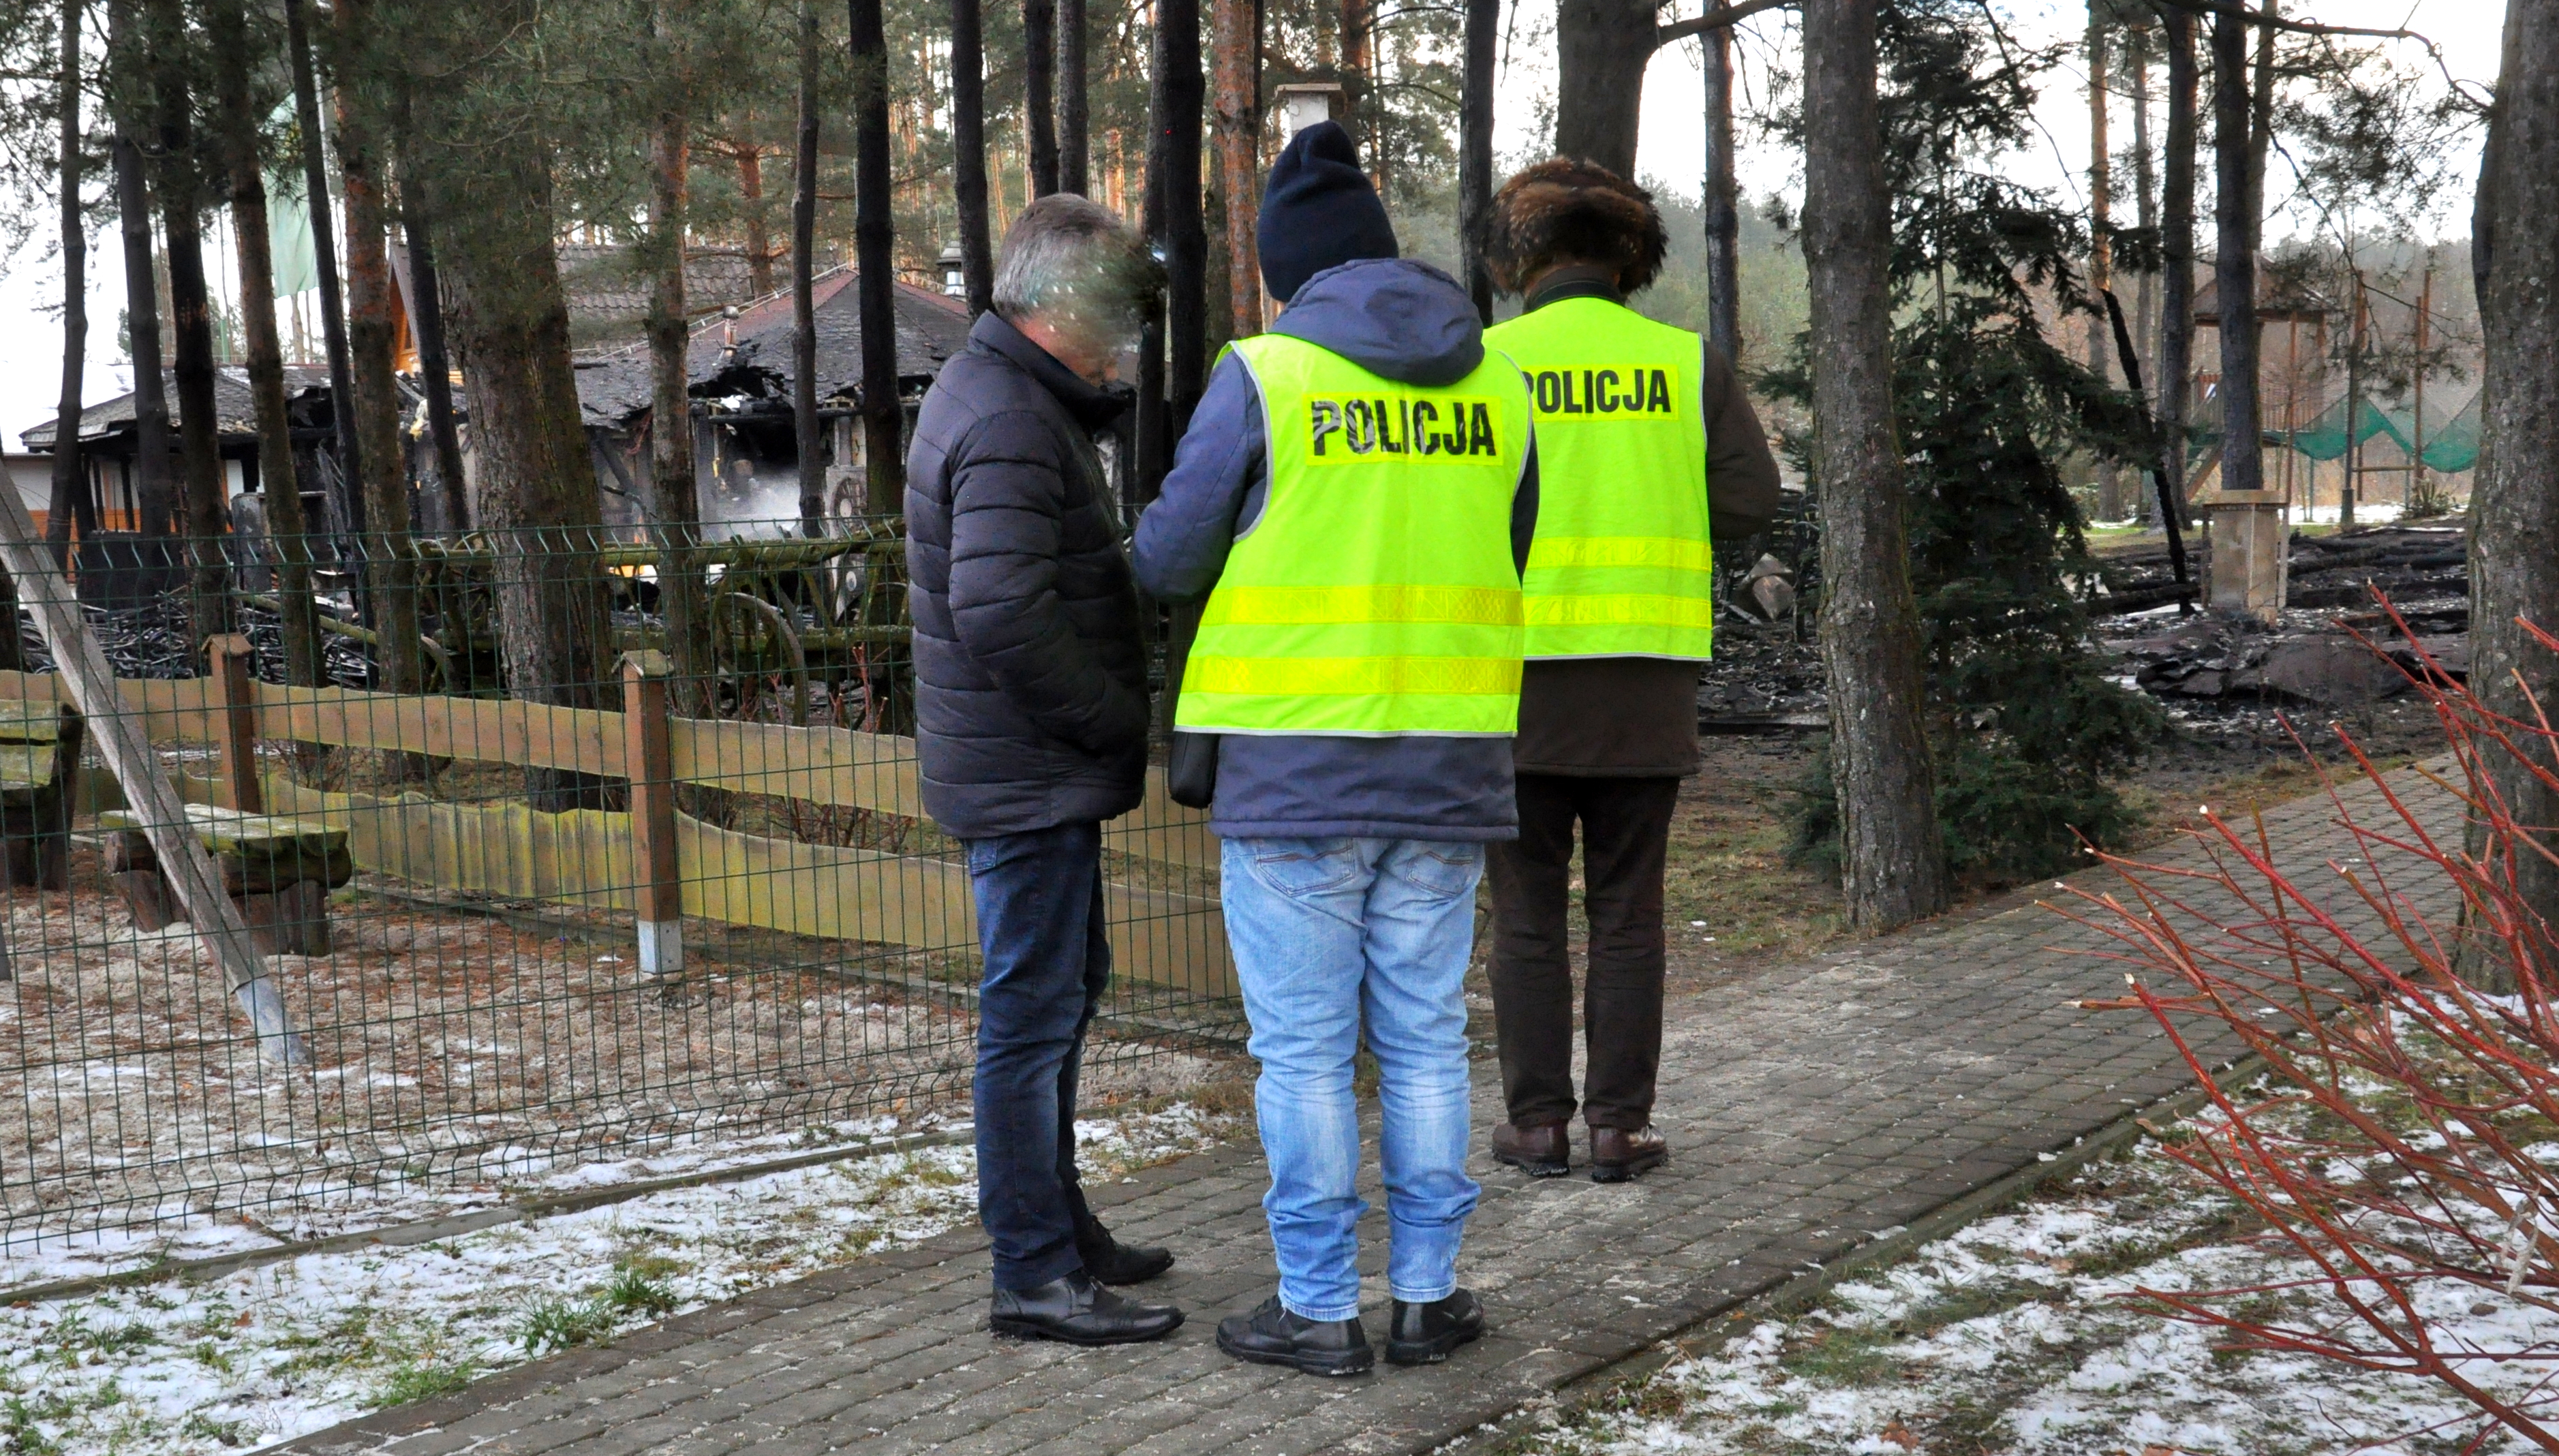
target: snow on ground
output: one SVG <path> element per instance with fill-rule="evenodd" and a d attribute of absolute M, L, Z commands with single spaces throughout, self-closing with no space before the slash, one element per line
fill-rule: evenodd
<path fill-rule="evenodd" d="M 2441 1386 L 2413 1378 L 2362 1373 L 2305 1357 L 2216 1351 L 2211 1333 L 2141 1312 L 2121 1297 L 2138 1286 L 2167 1290 L 2251 1286 L 2301 1270 L 2245 1242 L 2230 1200 L 2193 1190 L 2188 1176 L 2147 1141 L 2129 1155 L 2095 1164 L 2009 1214 L 1980 1221 L 1892 1265 L 1847 1281 L 1798 1318 L 1735 1321 L 1730 1341 L 1689 1341 L 1693 1354 L 1599 1409 L 1550 1415 L 1526 1446 L 1549 1456 L 1622 1456 L 1669 1452 L 1740 1456 L 1998 1452 L 2018 1456 L 2302 1456 L 2318 1453 L 2422 1456 L 2526 1451 L 2521 1441 L 2497 1436 L 2467 1448 L 2478 1423 L 2472 1408 Z M 2559 1321 L 2523 1305 L 2463 1290 L 2428 1310 L 2448 1344 L 2463 1338 L 2508 1347 L 2559 1335 Z M 2473 1372 L 2491 1387 L 2515 1393 L 2545 1376 L 2527 1366 Z M 2310 1313 L 2313 1296 L 2294 1292 L 2295 1315 Z"/>
<path fill-rule="evenodd" d="M 153 1264 L 258 1252 L 294 1242 L 466 1215 L 550 1196 L 603 1191 L 611 1186 L 713 1173 L 761 1162 L 839 1151 L 850 1154 L 869 1144 L 965 1125 L 931 1114 L 911 1121 L 891 1115 L 852 1119 L 776 1133 L 694 1133 L 670 1139 L 643 1156 L 589 1158 L 577 1150 L 527 1150 L 513 1159 L 508 1178 L 476 1180 L 416 1180 L 245 1214 L 187 1214 L 129 1226 L 65 1234 L 39 1228 L 0 1239 L 0 1290 L 60 1280 L 115 1273 Z"/>
<path fill-rule="evenodd" d="M 451 1389 L 474 1378 L 548 1352 L 932 1237 L 975 1218 L 974 1151 L 956 1145 L 820 1165 L 737 1182 L 668 1191 L 593 1210 L 482 1231 L 430 1244 L 301 1256 L 201 1283 L 157 1283 L 0 1309 L 0 1452 L 13 1456 L 194 1456 L 283 1441 L 386 1404 Z M 1083 1166 L 1096 1182 L 1215 1144 L 1240 1126 L 1232 1117 L 1179 1102 L 1165 1109 L 1079 1122 Z"/>

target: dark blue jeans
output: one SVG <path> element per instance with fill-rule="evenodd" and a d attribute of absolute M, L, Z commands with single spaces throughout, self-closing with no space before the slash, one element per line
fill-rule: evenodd
<path fill-rule="evenodd" d="M 1111 964 L 1100 873 L 1100 825 L 1085 821 L 1016 834 L 969 840 L 966 846 L 983 955 L 977 1068 L 974 1088 L 980 1216 L 991 1242 L 996 1287 L 1023 1291 L 1062 1277 L 1081 1267 L 1075 1234 L 1092 1221 L 1075 1166 L 1074 1130 L 1079 1066 L 1085 1033 L 1107 986 Z"/>

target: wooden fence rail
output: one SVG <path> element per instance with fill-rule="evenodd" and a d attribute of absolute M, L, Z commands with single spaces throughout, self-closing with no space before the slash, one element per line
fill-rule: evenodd
<path fill-rule="evenodd" d="M 965 868 L 952 860 L 819 845 L 734 832 L 680 815 L 656 796 L 641 796 L 646 823 L 625 812 L 541 813 L 516 802 L 479 803 L 322 792 L 270 771 L 254 778 L 268 812 L 314 817 L 351 830 L 350 850 L 361 868 L 444 888 L 664 917 L 661 901 L 643 906 L 635 844 L 655 830 L 673 840 L 683 915 L 822 938 L 945 950 L 974 947 L 977 934 Z M 118 690 L 153 742 L 223 743 L 240 704 L 253 706 L 258 737 L 629 778 L 637 725 L 626 713 L 520 701 L 236 682 L 227 701 L 222 677 L 118 680 Z M 908 818 L 924 817 L 915 740 L 837 728 L 688 718 L 654 719 L 648 737 L 663 725 L 666 776 L 673 781 Z M 1208 995 L 1234 995 L 1233 971 L 1214 899 L 1116 883 L 1107 887 L 1119 968 L 1128 978 Z M 1214 872 L 1219 848 L 1202 812 L 1171 803 L 1159 770 L 1150 770 L 1144 802 L 1105 827 L 1105 846 L 1137 859 L 1196 872 Z M 0 697 L 62 698 L 64 689 L 52 674 L 0 672 Z M 228 655 L 215 665 L 244 675 L 246 656 Z"/>

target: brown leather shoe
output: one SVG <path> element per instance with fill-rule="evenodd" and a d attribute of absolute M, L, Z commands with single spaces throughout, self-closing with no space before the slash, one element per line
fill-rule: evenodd
<path fill-rule="evenodd" d="M 1591 1165 L 1590 1176 L 1594 1182 L 1609 1183 L 1624 1182 L 1661 1165 L 1667 1160 L 1667 1140 L 1653 1127 L 1648 1125 L 1636 1131 L 1596 1126 L 1589 1128 Z"/>
<path fill-rule="evenodd" d="M 1567 1124 L 1553 1123 L 1521 1128 L 1505 1122 L 1496 1125 L 1492 1138 L 1492 1147 L 1496 1161 L 1521 1169 L 1537 1179 L 1565 1176 L 1570 1170 L 1570 1150 Z"/>

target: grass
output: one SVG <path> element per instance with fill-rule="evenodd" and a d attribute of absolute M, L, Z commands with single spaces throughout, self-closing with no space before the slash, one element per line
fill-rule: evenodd
<path fill-rule="evenodd" d="M 462 1389 L 476 1378 L 479 1372 L 475 1364 L 467 1361 L 456 1363 L 414 1360 L 394 1366 L 368 1403 L 377 1408 L 398 1405 Z"/>
<path fill-rule="evenodd" d="M 48 1436 L 38 1422 L 42 1420 L 61 1421 L 73 1413 L 69 1402 L 58 1395 L 38 1395 L 32 1400 L 21 1394 L 12 1394 L 0 1399 L 0 1456 L 58 1456 L 62 1449 L 60 1443 Z"/>
<path fill-rule="evenodd" d="M 188 1417 L 178 1430 L 182 1436 L 213 1440 L 226 1447 L 252 1444 L 256 1438 L 256 1428 L 246 1420 L 222 1420 L 202 1412 L 196 1412 Z"/>
<path fill-rule="evenodd" d="M 516 1338 L 527 1356 L 535 1357 L 607 1340 L 626 1322 L 663 1318 L 679 1304 L 672 1286 L 639 1262 L 625 1260 L 609 1283 L 590 1295 L 577 1299 L 545 1298 L 531 1303 L 518 1327 Z"/>
<path fill-rule="evenodd" d="M 1709 949 L 1724 957 L 1795 958 L 1819 948 L 1843 933 L 1837 880 L 1788 863 L 1784 807 L 1804 757 L 1801 745 L 1785 740 L 1709 739 L 1702 745 L 1703 772 L 1685 783 L 1671 828 L 1665 880 L 1665 915 L 1674 948 Z"/>

